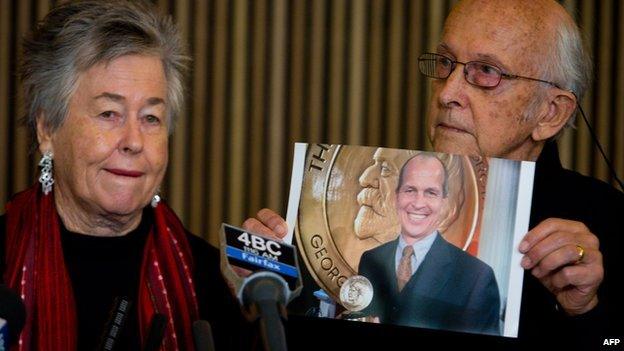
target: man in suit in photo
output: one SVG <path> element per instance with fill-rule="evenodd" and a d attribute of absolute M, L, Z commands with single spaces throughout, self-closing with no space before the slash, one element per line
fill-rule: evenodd
<path fill-rule="evenodd" d="M 437 230 L 442 218 L 441 214 L 447 200 L 448 190 L 448 175 L 443 163 L 435 154 L 420 153 L 407 161 L 402 167 L 396 192 L 396 211 L 401 224 L 401 233 L 397 239 L 365 252 L 360 259 L 359 273 L 371 281 L 374 291 L 373 300 L 364 312 L 372 316 L 379 317 L 380 322 L 418 327 L 500 335 L 500 298 L 497 284 L 492 268 L 485 263 L 447 242 Z"/>

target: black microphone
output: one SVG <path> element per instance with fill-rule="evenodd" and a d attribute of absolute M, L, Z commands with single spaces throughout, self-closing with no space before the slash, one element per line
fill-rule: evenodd
<path fill-rule="evenodd" d="M 214 340 L 213 341 L 212 329 L 209 322 L 205 320 L 198 320 L 193 323 L 193 333 L 195 345 L 195 349 L 198 351 L 215 351 Z"/>
<path fill-rule="evenodd" d="M 0 283 L 0 350 L 8 349 L 10 345 L 16 343 L 23 328 L 25 323 L 26 313 L 24 304 L 18 294 L 4 285 Z"/>
<path fill-rule="evenodd" d="M 105 327 L 104 332 L 101 338 L 100 343 L 96 349 L 99 351 L 110 351 L 114 350 L 116 344 L 122 332 L 129 313 L 132 302 L 126 297 L 117 297 L 114 301 L 108 321 Z"/>
<path fill-rule="evenodd" d="M 286 318 L 285 308 L 288 291 L 287 284 L 283 278 L 275 273 L 264 271 L 252 273 L 249 277 L 243 284 L 242 293 L 242 300 L 243 306 L 247 311 L 253 315 L 259 316 L 259 326 L 263 341 L 264 350 L 278 351 L 286 350 L 286 340 L 282 320 Z"/>
<path fill-rule="evenodd" d="M 152 318 L 149 330 L 144 349 L 144 351 L 155 351 L 159 349 L 163 339 L 167 323 L 167 317 L 163 314 L 155 313 Z"/>
<path fill-rule="evenodd" d="M 287 315 L 285 306 L 300 293 L 302 285 L 299 275 L 299 269 L 294 246 L 228 225 L 223 224 L 220 235 L 221 259 L 221 272 L 232 288 L 242 307 L 245 315 L 250 321 L 258 321 L 263 344 L 265 351 L 278 350 L 286 350 L 286 341 L 283 322 Z"/>

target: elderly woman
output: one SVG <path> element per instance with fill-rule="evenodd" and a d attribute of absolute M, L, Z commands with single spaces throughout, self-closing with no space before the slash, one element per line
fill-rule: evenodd
<path fill-rule="evenodd" d="M 0 218 L 0 269 L 2 281 L 20 294 L 27 308 L 27 320 L 17 346 L 23 350 L 92 349 L 101 344 L 115 301 L 125 297 L 132 307 L 116 345 L 118 349 L 140 349 L 146 340 L 151 321 L 155 313 L 163 314 L 168 322 L 162 344 L 167 349 L 193 349 L 192 322 L 206 318 L 212 325 L 218 348 L 235 348 L 245 344 L 248 338 L 238 337 L 247 329 L 241 322 L 239 309 L 219 272 L 217 250 L 185 230 L 173 211 L 161 201 L 157 193 L 168 164 L 168 140 L 183 101 L 183 78 L 188 60 L 180 35 L 170 18 L 159 15 L 151 5 L 118 1 L 71 3 L 55 8 L 25 41 L 22 77 L 25 89 L 27 121 L 42 157 L 40 183 L 14 197 L 7 206 L 6 214 Z M 254 218 L 246 225 L 261 225 Z"/>

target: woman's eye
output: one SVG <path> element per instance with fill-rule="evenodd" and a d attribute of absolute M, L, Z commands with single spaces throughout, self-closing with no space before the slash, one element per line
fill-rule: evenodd
<path fill-rule="evenodd" d="M 157 117 L 153 115 L 147 115 L 145 118 L 148 123 L 152 124 L 156 124 L 160 123 L 160 119 Z"/>
<path fill-rule="evenodd" d="M 114 111 L 104 111 L 106 112 L 102 112 L 100 115 L 102 118 L 109 119 L 113 118 L 116 115 Z"/>

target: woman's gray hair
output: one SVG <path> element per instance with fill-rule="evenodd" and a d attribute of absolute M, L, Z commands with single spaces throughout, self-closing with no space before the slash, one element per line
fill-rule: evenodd
<path fill-rule="evenodd" d="M 45 127 L 52 132 L 62 125 L 68 113 L 70 99 L 75 91 L 79 75 L 95 65 L 109 62 L 124 55 L 153 55 L 161 59 L 167 82 L 167 119 L 170 133 L 175 125 L 174 118 L 179 115 L 184 103 L 184 81 L 190 59 L 180 33 L 170 16 L 162 15 L 153 5 L 142 1 L 94 1 L 72 2 L 58 6 L 49 13 L 24 40 L 24 49 L 21 76 L 25 93 L 24 97 L 26 112 L 25 119 L 36 145 L 37 118 L 42 118 Z"/>
<path fill-rule="evenodd" d="M 562 88 L 571 91 L 576 95 L 579 104 L 584 96 L 592 80 L 592 63 L 591 58 L 584 45 L 581 33 L 579 28 L 574 21 L 571 19 L 561 21 L 555 28 L 554 48 L 552 48 L 551 57 L 547 58 L 546 71 L 546 79 L 555 82 Z M 567 120 L 566 127 L 574 126 L 576 112 Z"/>

